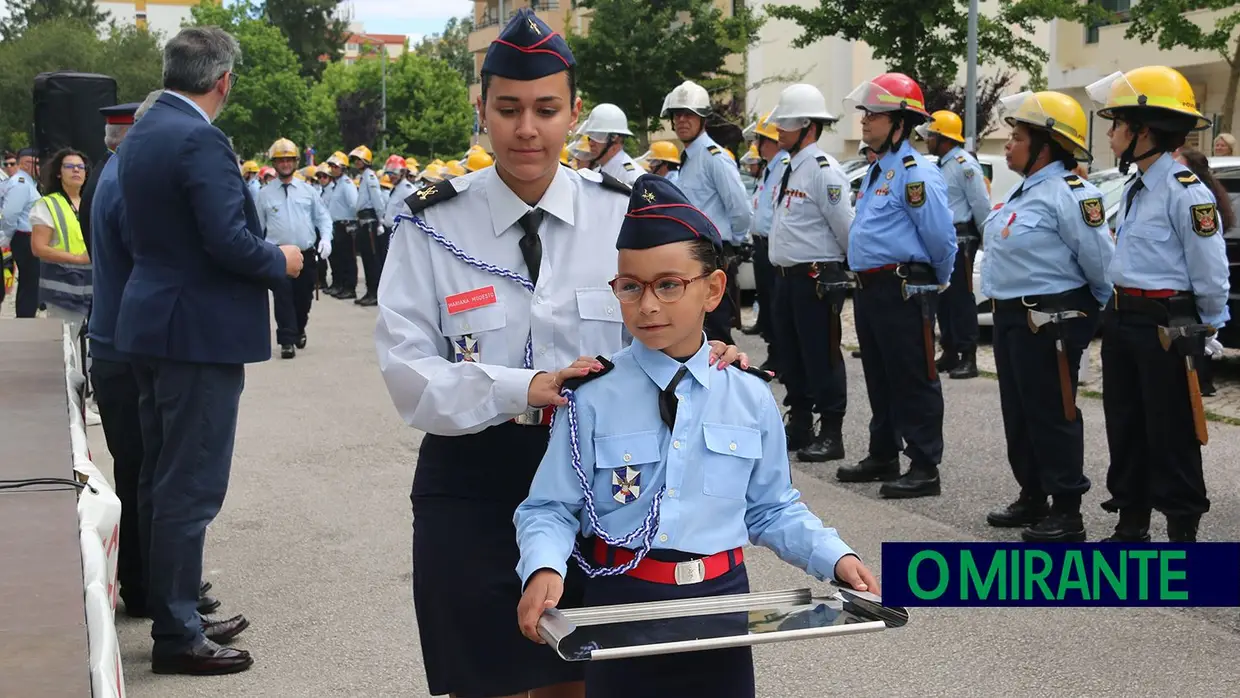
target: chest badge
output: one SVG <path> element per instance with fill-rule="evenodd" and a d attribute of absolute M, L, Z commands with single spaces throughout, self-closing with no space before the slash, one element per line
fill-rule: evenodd
<path fill-rule="evenodd" d="M 455 354 L 455 361 L 459 363 L 462 362 L 478 362 L 479 358 L 479 353 L 477 347 L 477 340 L 471 335 L 466 335 L 453 339 Z"/>
<path fill-rule="evenodd" d="M 1012 213 L 1007 223 L 1001 232 L 1001 237 L 1004 239 L 1008 238 L 1011 232 L 1010 227 L 1016 219 L 1016 214 Z"/>
<path fill-rule="evenodd" d="M 894 178 L 895 174 L 894 170 L 888 170 L 885 174 L 885 178 L 890 181 Z"/>
<path fill-rule="evenodd" d="M 621 469 L 612 470 L 612 496 L 619 504 L 627 504 L 636 500 L 640 495 L 640 472 L 626 465 L 621 473 Z"/>

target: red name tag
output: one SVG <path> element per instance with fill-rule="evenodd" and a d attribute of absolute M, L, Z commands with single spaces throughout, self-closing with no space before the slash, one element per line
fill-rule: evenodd
<path fill-rule="evenodd" d="M 445 300 L 449 314 L 453 314 L 497 303 L 497 298 L 493 286 L 489 286 L 449 296 Z"/>

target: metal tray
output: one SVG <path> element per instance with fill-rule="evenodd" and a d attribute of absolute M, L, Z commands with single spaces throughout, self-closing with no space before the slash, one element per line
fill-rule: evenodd
<path fill-rule="evenodd" d="M 868 633 L 905 626 L 910 616 L 905 608 L 883 606 L 880 596 L 841 588 L 829 596 L 814 596 L 810 589 L 791 590 L 560 610 L 550 608 L 539 621 L 540 636 L 566 661 L 598 661 Z"/>

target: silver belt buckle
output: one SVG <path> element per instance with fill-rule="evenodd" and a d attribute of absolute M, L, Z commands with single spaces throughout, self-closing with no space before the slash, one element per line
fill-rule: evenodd
<path fill-rule="evenodd" d="M 683 585 L 696 584 L 705 580 L 705 566 L 702 559 L 698 559 L 677 563 L 675 569 L 675 580 L 677 585 Z"/>
<path fill-rule="evenodd" d="M 543 409 L 532 409 L 522 413 L 515 417 L 513 421 L 520 425 L 540 425 L 542 421 Z"/>

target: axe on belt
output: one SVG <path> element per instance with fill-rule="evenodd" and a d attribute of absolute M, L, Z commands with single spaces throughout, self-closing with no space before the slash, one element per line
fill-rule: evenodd
<path fill-rule="evenodd" d="M 1066 310 L 1050 312 L 1028 309 L 1028 327 L 1035 335 L 1047 324 L 1057 325 L 1056 346 L 1058 369 L 1058 374 L 1064 418 L 1070 422 L 1075 421 L 1077 414 L 1070 378 L 1062 324 L 1065 320 L 1087 317 L 1087 313 L 1076 310 Z"/>
<path fill-rule="evenodd" d="M 830 310 L 831 314 L 828 330 L 829 352 L 829 365 L 836 366 L 843 364 L 843 357 L 840 345 L 841 341 L 841 315 L 842 307 L 832 301 Z M 815 280 L 815 287 L 817 298 L 822 301 L 830 291 L 847 291 L 856 288 L 856 283 L 850 271 L 842 280 L 830 281 Z"/>
<path fill-rule="evenodd" d="M 934 353 L 933 326 L 931 303 L 933 299 L 937 299 L 937 293 L 925 291 L 914 294 L 909 293 L 907 280 L 901 284 L 902 297 L 906 301 L 915 295 L 920 305 L 922 324 L 922 335 L 928 381 L 935 382 L 938 378 L 938 373 L 935 363 Z"/>
<path fill-rule="evenodd" d="M 1212 326 L 1203 324 L 1186 324 L 1170 327 L 1158 326 L 1158 334 L 1160 343 L 1165 351 L 1169 351 L 1174 344 L 1180 346 L 1184 357 L 1186 374 L 1195 433 L 1200 444 L 1204 446 L 1208 444 L 1208 433 L 1195 361 L 1196 354 L 1192 349 L 1194 343 L 1200 338 L 1214 334 L 1216 330 Z"/>

